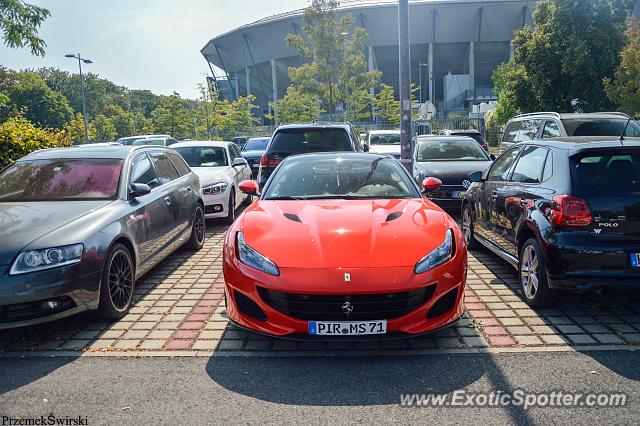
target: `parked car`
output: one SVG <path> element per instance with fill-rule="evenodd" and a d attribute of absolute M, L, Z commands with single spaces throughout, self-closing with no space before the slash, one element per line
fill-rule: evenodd
<path fill-rule="evenodd" d="M 269 137 L 262 137 L 260 138 L 255 138 L 249 139 L 242 149 L 241 152 L 242 157 L 246 159 L 249 164 L 251 168 L 253 178 L 257 177 L 259 171 L 260 165 L 260 161 L 263 155 L 266 151 L 267 146 L 271 138 Z"/>
<path fill-rule="evenodd" d="M 434 204 L 421 196 L 420 190 L 404 167 L 396 160 L 387 156 L 367 153 L 344 152 L 298 155 L 289 157 L 276 169 L 257 202 L 248 207 L 226 233 L 223 259 L 227 311 L 231 320 L 240 326 L 269 335 L 311 339 L 408 336 L 428 332 L 452 323 L 462 315 L 467 263 L 464 239 L 454 220 Z M 241 189 L 252 196 L 258 193 L 257 181 L 241 182 Z M 437 183 L 425 178 L 425 185 L 430 187 Z"/>
<path fill-rule="evenodd" d="M 540 112 L 518 115 L 507 123 L 500 144 L 500 153 L 504 152 L 516 143 L 544 139 L 551 139 L 563 137 L 597 136 L 612 137 L 620 137 L 629 119 L 627 115 L 615 112 L 589 113 L 571 113 L 561 114 L 553 112 Z M 625 136 L 634 137 L 640 137 L 640 125 L 632 120 L 626 128 Z"/>
<path fill-rule="evenodd" d="M 395 159 L 400 159 L 401 155 L 401 146 L 400 129 L 396 130 L 373 130 L 368 133 L 366 144 L 369 148 L 369 151 L 375 153 L 392 155 Z"/>
<path fill-rule="evenodd" d="M 554 289 L 582 291 L 619 285 L 639 286 L 640 276 L 640 139 L 614 140 L 610 138 L 581 137 L 519 143 L 499 157 L 485 174 L 476 173 L 469 177 L 474 182 L 465 195 L 462 210 L 462 226 L 466 241 L 471 247 L 478 241 L 518 269 L 524 300 L 532 306 L 543 306 L 553 299 Z"/>
<path fill-rule="evenodd" d="M 183 244 L 194 250 L 201 250 L 205 239 L 205 223 L 198 178 L 176 152 L 160 147 L 135 147 L 118 145 L 40 150 L 20 159 L 0 173 L 0 279 L 0 329 L 34 324 L 57 319 L 88 310 L 96 310 L 102 318 L 119 319 L 127 313 L 132 304 L 136 280 Z"/>
<path fill-rule="evenodd" d="M 121 144 L 124 145 L 132 145 L 134 141 L 141 139 L 156 138 L 154 137 L 165 138 L 170 138 L 170 136 L 165 134 L 149 134 L 145 135 L 139 135 L 127 137 L 119 138 L 116 142 Z"/>
<path fill-rule="evenodd" d="M 231 223 L 235 220 L 237 208 L 249 198 L 239 190 L 239 182 L 252 178 L 250 168 L 245 159 L 241 157 L 239 148 L 231 142 L 190 141 L 177 143 L 172 146 L 184 159 L 191 168 L 199 177 L 202 190 L 202 197 L 204 201 L 204 212 L 206 218 L 224 218 L 227 223 Z"/>
<path fill-rule="evenodd" d="M 477 141 L 482 147 L 484 149 L 488 152 L 489 148 L 488 144 L 482 135 L 478 130 L 474 129 L 467 130 L 443 130 L 438 132 L 437 135 L 444 136 L 465 136 L 470 137 Z"/>
<path fill-rule="evenodd" d="M 350 123 L 322 123 L 314 122 L 299 124 L 287 124 L 279 126 L 274 133 L 260 162 L 258 181 L 260 188 L 264 186 L 273 171 L 281 161 L 290 155 L 312 152 L 361 151 L 369 150 L 367 146 L 362 144 Z"/>
<path fill-rule="evenodd" d="M 249 137 L 245 136 L 238 136 L 233 138 L 232 137 L 232 142 L 238 146 L 239 148 L 243 148 L 249 139 Z"/>
<path fill-rule="evenodd" d="M 453 209 L 459 213 L 461 206 L 461 201 L 470 185 L 469 174 L 478 171 L 483 172 L 492 164 L 492 157 L 474 139 L 464 136 L 419 136 L 416 141 L 414 156 L 414 177 L 417 182 L 422 182 L 425 178 L 430 176 L 441 180 L 442 186 L 435 191 L 431 191 L 426 194 L 429 199 L 444 209 Z"/>
<path fill-rule="evenodd" d="M 133 146 L 159 146 L 166 147 L 171 146 L 179 142 L 175 139 L 170 137 L 162 136 L 157 137 L 152 137 L 137 139 L 130 144 Z"/>

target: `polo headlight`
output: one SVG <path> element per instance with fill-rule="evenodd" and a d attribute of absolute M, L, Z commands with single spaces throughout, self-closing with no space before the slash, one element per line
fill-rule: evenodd
<path fill-rule="evenodd" d="M 274 263 L 267 258 L 256 251 L 245 243 L 243 232 L 238 232 L 236 237 L 237 255 L 241 262 L 248 266 L 274 276 L 279 276 L 279 269 Z"/>
<path fill-rule="evenodd" d="M 228 184 L 224 182 L 220 182 L 218 183 L 204 186 L 202 189 L 203 194 L 208 195 L 215 195 L 224 193 L 228 186 Z"/>
<path fill-rule="evenodd" d="M 10 274 L 13 275 L 21 274 L 58 267 L 64 266 L 80 262 L 83 252 L 83 244 L 72 245 L 36 250 L 31 250 L 20 253 L 10 269 Z"/>
<path fill-rule="evenodd" d="M 417 263 L 414 270 L 416 274 L 423 273 L 447 262 L 453 257 L 454 251 L 454 235 L 452 229 L 448 229 L 446 233 L 445 240 L 441 245 L 436 248 Z"/>

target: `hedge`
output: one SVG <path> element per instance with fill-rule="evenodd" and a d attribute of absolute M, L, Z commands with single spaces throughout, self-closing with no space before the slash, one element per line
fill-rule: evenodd
<path fill-rule="evenodd" d="M 22 157 L 36 150 L 46 148 L 68 146 L 73 145 L 67 136 L 66 138 L 65 132 L 38 128 L 25 118 L 19 117 L 13 117 L 0 124 L 0 170 Z"/>

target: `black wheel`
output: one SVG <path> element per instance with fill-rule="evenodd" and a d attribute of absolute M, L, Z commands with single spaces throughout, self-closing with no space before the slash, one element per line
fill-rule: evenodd
<path fill-rule="evenodd" d="M 190 250 L 197 251 L 203 248 L 205 240 L 206 226 L 204 214 L 202 207 L 199 203 L 194 212 L 194 216 L 192 222 L 192 229 L 190 238 L 187 245 Z"/>
<path fill-rule="evenodd" d="M 531 238 L 524 243 L 520 254 L 519 265 L 519 274 L 522 292 L 526 303 L 534 307 L 540 307 L 547 306 L 553 298 L 554 292 L 549 288 L 546 267 L 540 246 L 535 238 Z"/>
<path fill-rule="evenodd" d="M 232 224 L 234 222 L 235 218 L 235 192 L 232 188 L 229 197 L 229 199 L 227 215 L 224 219 L 224 222 L 228 224 Z"/>
<path fill-rule="evenodd" d="M 465 203 L 462 213 L 462 221 L 461 225 L 462 232 L 468 249 L 473 249 L 478 248 L 478 243 L 474 235 L 474 229 L 472 212 L 471 207 L 468 203 Z"/>
<path fill-rule="evenodd" d="M 132 304 L 135 285 L 135 269 L 131 255 L 127 247 L 118 243 L 112 247 L 107 256 L 102 276 L 99 305 L 97 314 L 101 317 L 110 320 L 116 320 L 125 316 L 128 312 Z"/>

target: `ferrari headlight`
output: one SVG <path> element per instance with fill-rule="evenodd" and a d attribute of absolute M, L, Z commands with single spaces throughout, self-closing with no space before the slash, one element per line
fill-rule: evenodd
<path fill-rule="evenodd" d="M 202 189 L 203 194 L 208 195 L 215 195 L 223 193 L 227 188 L 228 184 L 224 182 L 220 182 L 215 184 L 204 186 Z"/>
<path fill-rule="evenodd" d="M 256 251 L 245 243 L 243 232 L 238 232 L 236 237 L 237 255 L 240 261 L 248 266 L 274 276 L 279 276 L 279 269 L 273 262 Z"/>
<path fill-rule="evenodd" d="M 80 262 L 83 252 L 83 244 L 71 245 L 44 249 L 27 251 L 20 253 L 10 269 L 10 274 L 13 275 L 21 274 L 58 267 Z"/>
<path fill-rule="evenodd" d="M 423 273 L 445 263 L 451 259 L 453 255 L 454 240 L 453 229 L 448 229 L 446 233 L 445 240 L 443 243 L 422 259 L 417 263 L 414 270 L 416 274 Z"/>

